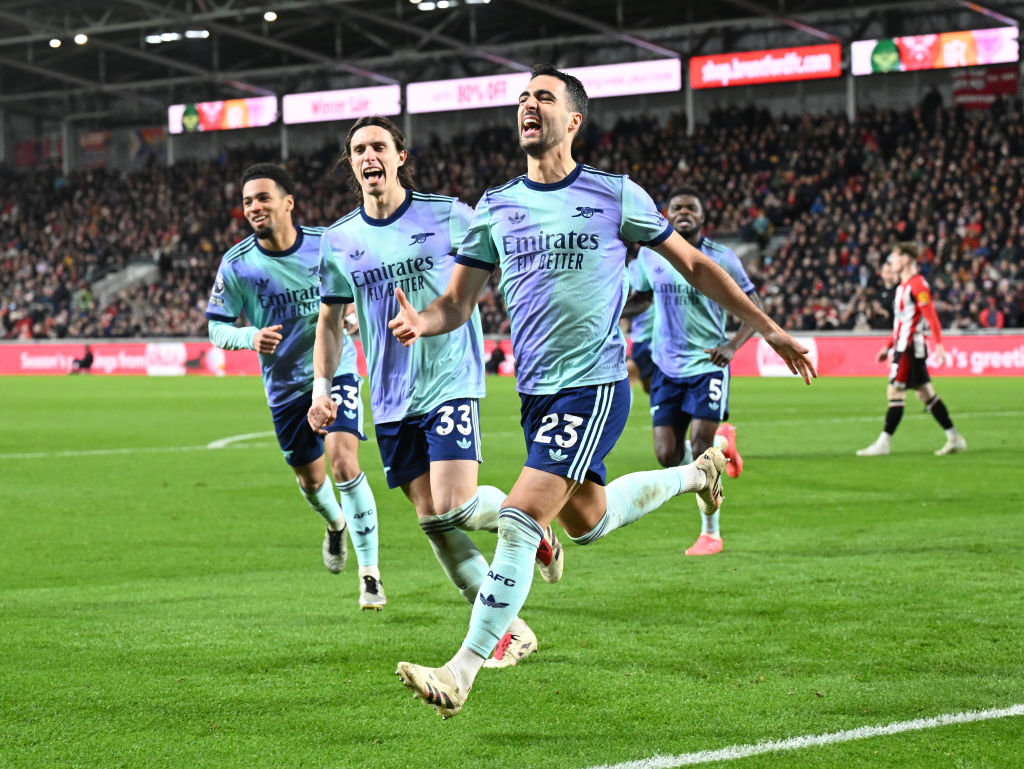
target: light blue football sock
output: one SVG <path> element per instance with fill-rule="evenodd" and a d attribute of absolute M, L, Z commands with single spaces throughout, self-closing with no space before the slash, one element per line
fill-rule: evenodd
<path fill-rule="evenodd" d="M 498 541 L 494 556 L 474 604 L 468 633 L 463 645 L 483 657 L 488 657 L 526 601 L 532 582 L 537 548 L 544 534 L 539 524 L 521 510 L 508 507 L 499 512 Z"/>
<path fill-rule="evenodd" d="M 471 539 L 451 522 L 464 514 L 465 504 L 444 514 L 420 519 L 420 527 L 427 536 L 436 557 L 446 574 L 467 601 L 472 604 L 475 600 L 487 568 L 487 562 Z"/>
<path fill-rule="evenodd" d="M 480 530 L 496 532 L 498 527 L 498 513 L 507 495 L 496 487 L 483 485 L 478 487 L 476 494 L 463 504 L 444 514 L 450 524 L 465 531 L 475 531 Z"/>
<path fill-rule="evenodd" d="M 345 526 L 345 519 L 331 484 L 325 481 L 314 491 L 309 491 L 302 487 L 299 481 L 299 490 L 312 509 L 324 518 L 332 529 L 339 530 Z"/>
<path fill-rule="evenodd" d="M 359 566 L 364 567 L 375 566 L 378 562 L 378 518 L 374 496 L 364 473 L 360 473 L 356 478 L 345 482 L 335 483 L 341 498 L 341 505 L 349 524 L 348 533 L 355 549 Z"/>
<path fill-rule="evenodd" d="M 719 534 L 719 520 L 720 508 L 711 515 L 702 514 L 702 533 L 715 535 Z"/>
<path fill-rule="evenodd" d="M 607 508 L 604 516 L 592 530 L 578 537 L 570 537 L 575 543 L 583 545 L 592 543 L 614 530 L 628 525 L 656 509 L 676 495 L 701 488 L 707 480 L 703 471 L 691 466 L 679 466 L 665 469 L 632 473 L 613 480 L 606 487 Z"/>

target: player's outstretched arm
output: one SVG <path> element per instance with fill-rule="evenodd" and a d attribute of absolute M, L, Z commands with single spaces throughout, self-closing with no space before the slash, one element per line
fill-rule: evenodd
<path fill-rule="evenodd" d="M 326 428 L 336 419 L 338 406 L 332 399 L 330 394 L 333 375 L 339 364 L 343 340 L 343 321 L 348 305 L 322 303 L 318 319 L 313 353 L 314 375 L 312 403 L 307 414 L 308 423 L 313 430 L 321 435 L 326 434 Z"/>
<path fill-rule="evenodd" d="M 736 331 L 731 339 L 722 344 L 703 351 L 709 354 L 709 358 L 713 364 L 722 367 L 728 366 L 736 352 L 751 338 L 756 334 L 756 330 L 750 325 L 745 322 L 741 322 L 740 326 Z M 746 294 L 760 311 L 764 311 L 764 306 L 762 301 L 756 293 Z"/>
<path fill-rule="evenodd" d="M 478 297 L 490 274 L 485 270 L 455 264 L 446 292 L 421 311 L 417 311 L 400 288 L 396 288 L 395 294 L 400 306 L 399 312 L 388 324 L 394 336 L 405 346 L 409 346 L 422 336 L 434 336 L 450 332 L 467 322 L 476 306 Z"/>
<path fill-rule="evenodd" d="M 808 385 L 817 375 L 813 364 L 808 356 L 808 351 L 757 307 L 735 282 L 727 272 L 691 245 L 674 231 L 669 237 L 655 248 L 691 285 L 726 309 L 763 336 L 765 340 L 785 362 L 790 371 L 802 377 Z"/>

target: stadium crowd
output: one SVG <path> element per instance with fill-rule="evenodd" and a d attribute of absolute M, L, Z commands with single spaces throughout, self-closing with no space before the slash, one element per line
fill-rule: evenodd
<path fill-rule="evenodd" d="M 707 233 L 715 238 L 755 242 L 761 258 L 748 266 L 770 315 L 793 330 L 886 329 L 891 327 L 891 292 L 883 279 L 883 263 L 891 241 L 915 239 L 922 243 L 921 271 L 932 285 L 944 329 L 1024 326 L 1024 132 L 1019 101 L 976 113 L 944 108 L 933 99 L 910 111 L 864 109 L 854 124 L 835 114 L 780 119 L 759 108 L 721 110 L 687 137 L 681 115 L 663 122 L 641 117 L 623 118 L 606 130 L 591 122 L 575 154 L 605 171 L 627 173 L 663 205 L 671 190 L 685 183 L 706 191 Z M 237 179 L 249 163 L 275 159 L 273 149 L 224 152 L 216 161 L 183 160 L 169 167 L 154 163 L 132 174 L 100 169 L 63 175 L 50 166 L 19 174 L 0 168 L 0 336 L 7 338 L 85 338 L 207 335 L 204 309 L 217 264 L 224 251 L 252 232 L 243 217 Z M 416 179 L 421 190 L 458 196 L 473 205 L 485 189 L 524 172 L 522 154 L 508 151 L 515 137 L 503 126 L 443 140 L 433 136 L 415 149 Z M 286 162 L 299 187 L 296 222 L 326 225 L 356 205 L 357 198 L 334 168 L 338 148 L 330 147 Z M 120 292 L 102 306 L 91 290 L 96 279 L 143 259 L 160 268 L 156 281 Z M 507 333 L 508 321 L 494 278 L 480 303 L 485 333 Z"/>

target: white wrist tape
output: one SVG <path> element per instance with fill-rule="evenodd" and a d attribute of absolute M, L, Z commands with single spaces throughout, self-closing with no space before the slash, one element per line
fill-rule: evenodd
<path fill-rule="evenodd" d="M 313 382 L 312 399 L 316 399 L 321 396 L 326 397 L 330 397 L 332 382 L 332 378 L 323 377 L 319 378 L 314 378 Z"/>

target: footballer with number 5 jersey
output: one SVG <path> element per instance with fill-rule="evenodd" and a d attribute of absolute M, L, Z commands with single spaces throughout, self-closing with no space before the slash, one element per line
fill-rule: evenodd
<path fill-rule="evenodd" d="M 878 353 L 878 362 L 884 362 L 892 350 L 891 369 L 887 391 L 888 405 L 883 431 L 871 445 L 856 452 L 858 456 L 879 456 L 890 454 L 890 441 L 903 415 L 907 388 L 914 389 L 922 402 L 946 433 L 946 442 L 934 453 L 940 456 L 963 452 L 967 447 L 966 442 L 954 426 L 947 408 L 934 390 L 927 367 L 926 331 L 930 331 L 935 343 L 935 362 L 939 367 L 945 362 L 945 355 L 941 339 L 941 329 L 928 284 L 918 271 L 917 262 L 919 254 L 918 246 L 911 242 L 900 242 L 895 245 L 887 261 L 898 274 L 900 282 L 894 296 L 894 330 L 887 344 Z"/>
<path fill-rule="evenodd" d="M 730 459 L 725 472 L 734 479 L 742 472 L 743 460 L 736 447 L 736 429 L 729 422 L 730 363 L 735 353 L 753 336 L 754 330 L 743 322 L 731 339 L 726 336 L 726 310 L 694 288 L 655 251 L 641 247 L 637 260 L 635 289 L 650 296 L 654 313 L 651 349 L 655 367 L 651 387 L 651 407 L 655 454 L 663 468 L 691 461 L 685 454 L 687 430 L 692 440 L 692 455 L 699 455 L 714 444 Z M 668 197 L 668 219 L 677 233 L 725 270 L 755 305 L 764 308 L 738 256 L 730 249 L 701 234 L 706 214 L 700 192 L 691 186 L 674 190 Z M 714 555 L 722 551 L 723 542 L 719 529 L 719 510 L 702 516 L 702 530 L 696 542 L 684 552 L 690 556 Z"/>
<path fill-rule="evenodd" d="M 436 669 L 400 661 L 397 672 L 403 683 L 446 718 L 459 712 L 484 661 L 501 638 L 508 621 L 524 604 L 532 583 L 532 553 L 556 517 L 573 541 L 586 545 L 642 517 L 680 493 L 696 492 L 701 504 L 712 511 L 720 505 L 725 456 L 713 446 L 691 465 L 624 475 L 605 486 L 605 458 L 624 428 L 630 404 L 623 335 L 618 324 L 627 293 L 626 242 L 645 244 L 659 252 L 696 287 L 760 331 L 792 369 L 809 381 L 816 374 L 805 350 L 752 303 L 726 272 L 676 234 L 648 195 L 626 176 L 605 173 L 573 161 L 570 148 L 587 114 L 588 98 L 580 80 L 546 64 L 534 68 L 518 103 L 519 142 L 527 157 L 527 174 L 484 193 L 460 249 L 446 292 L 428 306 L 396 289 L 401 310 L 389 324 L 398 340 L 413 347 L 426 338 L 450 332 L 471 320 L 479 293 L 494 268 L 501 267 L 500 287 L 508 307 L 527 458 L 524 467 L 499 515 L 498 546 L 475 604 L 463 645 L 449 662 Z"/>
<path fill-rule="evenodd" d="M 493 486 L 477 486 L 481 457 L 478 400 L 484 396 L 483 336 L 476 310 L 468 323 L 412 349 L 404 346 L 389 333 L 388 322 L 398 310 L 398 292 L 424 303 L 444 291 L 454 266 L 454 255 L 472 219 L 473 210 L 454 198 L 415 191 L 404 136 L 391 120 L 376 116 L 359 119 L 348 133 L 342 159 L 364 204 L 327 228 L 321 241 L 320 270 L 322 303 L 314 350 L 314 398 L 307 417 L 312 428 L 322 430 L 333 420 L 336 408 L 327 391 L 329 373 L 336 366 L 342 341 L 337 332 L 345 306 L 355 305 L 368 366 L 371 410 L 389 488 L 401 487 L 416 509 L 421 527 L 446 573 L 468 602 L 474 601 L 486 573 L 487 562 L 465 530 L 496 530 L 504 493 Z M 502 628 L 503 644 L 496 651 L 491 667 L 510 666 L 536 650 L 537 638 L 514 612 Z M 546 582 L 560 579 L 564 556 L 552 531 L 551 537 L 533 548 Z"/>

